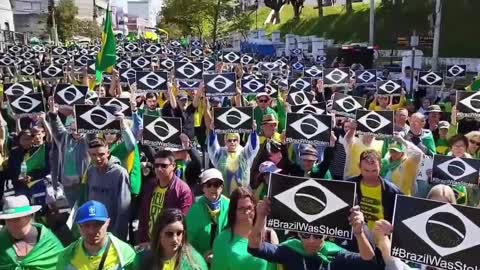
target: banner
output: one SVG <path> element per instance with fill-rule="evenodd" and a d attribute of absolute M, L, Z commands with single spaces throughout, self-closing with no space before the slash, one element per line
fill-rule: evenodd
<path fill-rule="evenodd" d="M 236 96 L 236 73 L 220 73 L 218 74 L 204 74 L 205 94 L 207 97 L 224 96 Z"/>
<path fill-rule="evenodd" d="M 468 269 L 475 270 L 480 269 L 480 261 L 477 256 L 480 252 L 480 209 L 405 196 L 397 195 L 394 214 L 391 255 L 400 259 L 442 269 Z"/>
<path fill-rule="evenodd" d="M 316 115 L 326 114 L 327 112 L 326 106 L 326 102 L 321 102 L 319 103 L 314 103 L 306 105 L 291 106 L 290 108 L 292 113 L 312 114 L 318 114 Z"/>
<path fill-rule="evenodd" d="M 84 105 L 76 104 L 74 107 L 74 112 L 77 128 L 78 133 L 92 134 L 105 133 L 121 133 L 120 123 L 114 115 L 117 111 L 118 108 L 111 106 L 89 105 Z"/>
<path fill-rule="evenodd" d="M 334 98 L 332 104 L 332 110 L 336 115 L 343 116 L 350 118 L 356 118 L 356 111 L 359 109 L 363 109 L 366 103 L 366 99 L 362 97 L 357 97 L 343 94 L 339 93 L 335 93 Z"/>
<path fill-rule="evenodd" d="M 346 86 L 350 83 L 350 79 L 349 68 L 329 68 L 323 70 L 323 85 L 328 87 L 337 86 Z"/>
<path fill-rule="evenodd" d="M 232 107 L 228 108 L 222 107 L 215 107 L 213 113 L 214 117 L 214 121 L 215 133 L 221 134 L 234 133 L 251 133 L 253 128 L 253 107 Z"/>
<path fill-rule="evenodd" d="M 18 115 L 16 116 L 22 117 L 34 115 L 45 111 L 45 106 L 44 106 L 42 93 L 32 93 L 24 95 L 11 95 L 7 96 L 8 102 L 12 110 L 13 114 Z"/>
<path fill-rule="evenodd" d="M 400 96 L 402 93 L 402 81 L 400 80 L 388 80 L 386 81 L 378 81 L 377 84 L 377 93 L 378 95 L 382 95 L 391 96 L 389 95 L 396 96 Z"/>
<path fill-rule="evenodd" d="M 423 87 L 421 86 L 436 87 L 443 87 L 444 81 L 442 72 L 436 72 L 420 71 L 418 75 L 418 86 Z"/>
<path fill-rule="evenodd" d="M 168 77 L 168 73 L 161 71 L 154 71 L 150 72 L 146 71 L 137 71 L 136 73 L 137 91 L 150 92 L 159 92 L 168 90 L 168 83 L 167 85 Z"/>
<path fill-rule="evenodd" d="M 394 111 L 378 111 L 360 110 L 356 110 L 356 117 L 357 127 L 356 131 L 358 135 L 370 135 L 380 139 L 389 138 L 393 137 L 394 125 Z"/>
<path fill-rule="evenodd" d="M 330 115 L 301 114 L 299 113 L 287 113 L 287 118 L 286 125 L 287 125 L 285 137 L 286 136 L 286 143 L 319 145 L 328 146 L 330 145 L 331 131 L 331 122 L 332 120 Z"/>
<path fill-rule="evenodd" d="M 480 121 L 480 92 L 456 91 L 456 104 L 457 104 L 456 108 L 458 112 L 457 116 L 463 118 L 472 118 Z"/>
<path fill-rule="evenodd" d="M 201 81 L 203 78 L 203 63 L 189 62 L 174 62 L 175 72 L 175 77 L 177 80 L 192 81 Z"/>
<path fill-rule="evenodd" d="M 165 117 L 153 116 L 145 114 L 143 116 L 144 125 L 143 136 L 143 144 L 154 147 L 162 146 L 160 147 L 181 148 L 182 146 L 180 136 L 182 132 L 181 123 L 181 118 L 173 117 Z"/>
<path fill-rule="evenodd" d="M 459 158 L 452 156 L 434 155 L 432 171 L 432 177 L 431 184 L 437 184 L 456 185 L 461 184 L 472 187 L 478 187 L 479 176 L 480 160 L 476 159 L 466 158 Z"/>
<path fill-rule="evenodd" d="M 131 106 L 130 102 L 131 102 L 130 98 L 124 98 L 104 97 L 100 97 L 99 100 L 100 105 L 114 106 L 117 107 L 117 112 L 121 113 L 126 117 L 132 117 L 132 113 Z"/>
<path fill-rule="evenodd" d="M 272 201 L 270 214 L 267 218 L 267 225 L 269 228 L 321 235 L 331 236 L 344 239 L 353 239 L 352 228 L 349 223 L 348 218 L 350 213 L 350 209 L 353 207 L 356 190 L 356 183 L 352 182 L 328 180 L 312 179 L 276 174 L 270 174 L 268 189 L 268 196 Z"/>
<path fill-rule="evenodd" d="M 58 84 L 55 86 L 54 99 L 55 103 L 61 106 L 66 106 L 70 107 L 76 104 L 84 104 L 86 95 L 88 91 L 88 86 L 82 86 L 78 85 L 78 86 L 71 84 Z"/>

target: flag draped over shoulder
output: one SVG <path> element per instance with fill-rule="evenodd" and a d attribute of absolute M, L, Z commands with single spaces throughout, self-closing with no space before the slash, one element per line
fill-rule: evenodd
<path fill-rule="evenodd" d="M 115 37 L 112 26 L 112 12 L 109 4 L 107 8 L 106 16 L 104 22 L 104 28 L 102 34 L 102 46 L 100 51 L 97 56 L 96 61 L 95 67 L 96 71 L 96 78 L 97 82 L 101 82 L 103 72 L 111 72 L 111 70 L 116 63 L 116 42 Z"/>

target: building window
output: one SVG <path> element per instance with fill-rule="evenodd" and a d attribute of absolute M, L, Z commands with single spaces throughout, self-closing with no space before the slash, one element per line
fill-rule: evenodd
<path fill-rule="evenodd" d="M 10 26 L 8 22 L 5 22 L 5 30 L 10 31 Z"/>

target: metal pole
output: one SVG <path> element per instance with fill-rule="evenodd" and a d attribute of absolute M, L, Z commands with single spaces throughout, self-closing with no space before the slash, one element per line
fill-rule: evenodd
<path fill-rule="evenodd" d="M 370 0 L 370 11 L 369 30 L 369 42 L 371 46 L 374 46 L 374 30 L 375 12 L 375 0 Z"/>
<path fill-rule="evenodd" d="M 256 4 L 255 17 L 256 28 L 254 29 L 258 30 L 258 10 L 259 4 L 258 0 L 256 0 Z"/>
<path fill-rule="evenodd" d="M 412 99 L 414 99 L 414 92 L 415 92 L 413 88 L 414 87 L 414 83 L 415 75 L 414 77 L 415 71 L 415 54 L 416 48 L 414 47 L 412 47 L 412 51 L 411 56 L 412 56 L 411 67 L 410 90 L 410 94 Z"/>
<path fill-rule="evenodd" d="M 438 63 L 439 49 L 440 35 L 441 21 L 442 1 L 440 0 L 436 0 L 435 16 L 434 35 L 433 45 L 432 62 L 432 70 L 438 70 Z"/>

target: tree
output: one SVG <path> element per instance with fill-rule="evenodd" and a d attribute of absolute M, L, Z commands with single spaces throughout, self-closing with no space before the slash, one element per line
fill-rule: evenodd
<path fill-rule="evenodd" d="M 353 13 L 352 0 L 346 0 L 345 3 L 345 5 L 346 13 L 349 14 Z"/>
<path fill-rule="evenodd" d="M 73 32 L 75 36 L 80 36 L 87 37 L 92 39 L 96 39 L 101 37 L 102 30 L 101 30 L 99 25 L 93 20 L 85 20 L 75 19 L 74 24 L 74 30 Z"/>
<path fill-rule="evenodd" d="M 78 13 L 78 9 L 75 4 L 74 0 L 60 0 L 54 10 L 55 12 L 55 19 L 57 27 L 58 34 L 60 39 L 64 41 L 68 40 L 72 38 L 74 34 L 75 18 Z"/>
<path fill-rule="evenodd" d="M 317 5 L 319 6 L 313 8 L 318 9 L 318 15 L 319 17 L 323 17 L 323 0 L 317 0 Z"/>
<path fill-rule="evenodd" d="M 287 0 L 265 0 L 264 2 L 265 6 L 266 6 L 272 9 L 274 13 L 272 17 L 271 15 L 270 22 L 268 23 L 274 24 L 278 24 L 281 22 L 280 17 L 280 10 L 283 5 L 287 3 Z"/>
<path fill-rule="evenodd" d="M 300 17 L 301 12 L 302 12 L 304 0 L 290 0 L 290 2 L 292 5 L 294 12 L 294 17 L 295 19 L 299 19 Z"/>

